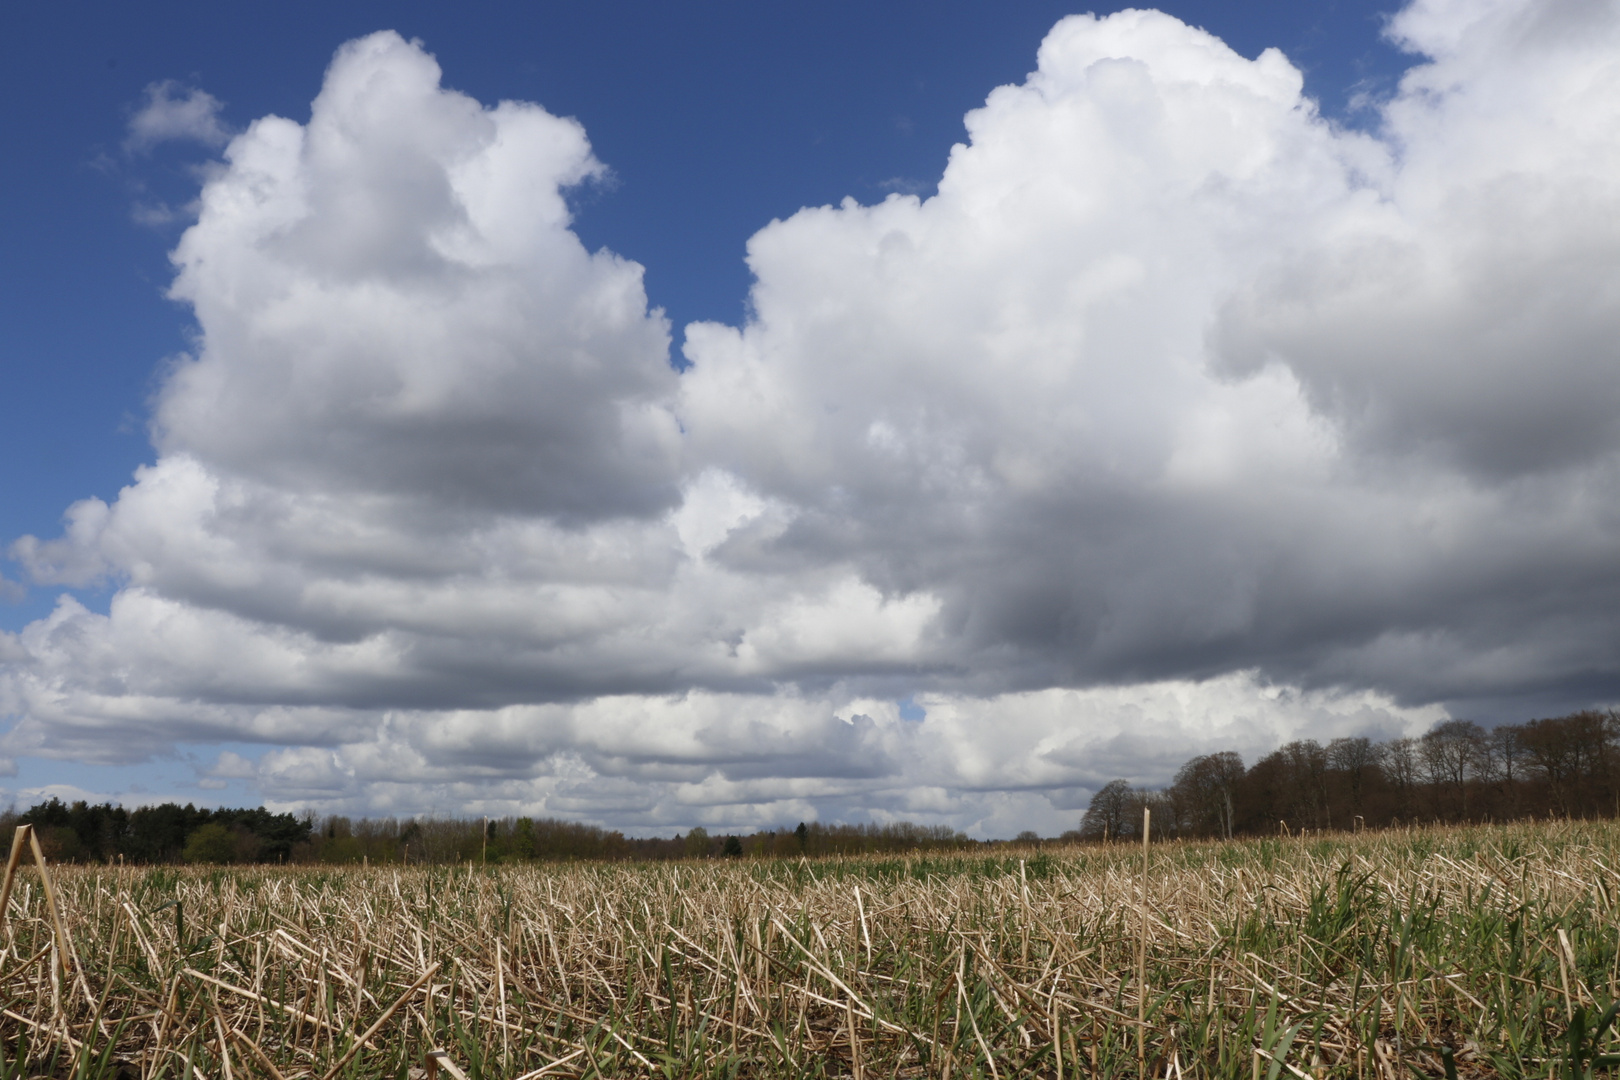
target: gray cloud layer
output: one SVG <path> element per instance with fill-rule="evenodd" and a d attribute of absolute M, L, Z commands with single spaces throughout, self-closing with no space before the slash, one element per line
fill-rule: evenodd
<path fill-rule="evenodd" d="M 1421 729 L 1451 703 L 1615 697 L 1620 524 L 1616 517 L 1620 225 L 1620 11 L 1612 4 L 1419 2 L 1391 24 L 1398 41 L 1430 59 L 1407 76 L 1376 138 L 1326 124 L 1280 53 L 1245 61 L 1212 37 L 1152 11 L 1064 19 L 1041 46 L 1038 70 L 970 115 L 935 196 L 807 209 L 752 238 L 752 321 L 686 327 L 682 375 L 635 264 L 579 245 L 562 194 L 600 173 L 579 125 L 518 102 L 488 108 L 442 87 L 432 58 L 390 33 L 340 49 L 306 126 L 268 116 L 232 140 L 177 251 L 174 293 L 197 313 L 200 348 L 167 376 L 152 425 L 159 458 L 112 502 L 76 504 L 62 538 L 13 545 L 35 583 L 118 583 L 105 615 L 65 598 L 53 615 L 0 642 L 0 710 L 18 718 L 3 752 L 131 762 L 184 742 L 253 741 L 276 747 L 254 766 L 230 754 L 215 772 L 253 779 L 276 804 L 546 811 L 629 825 L 783 822 L 815 814 L 905 816 L 990 830 L 1057 827 L 1110 775 L 1158 776 L 1201 748 L 1261 751 L 1284 737 Z M 914 692 L 927 719 L 902 720 L 894 700 Z"/>

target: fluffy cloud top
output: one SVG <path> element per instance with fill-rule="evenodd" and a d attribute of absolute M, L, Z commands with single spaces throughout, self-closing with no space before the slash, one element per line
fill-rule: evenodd
<path fill-rule="evenodd" d="M 217 775 L 249 775 L 276 804 L 557 813 L 626 825 L 787 822 L 814 815 L 932 819 L 994 832 L 1060 827 L 1096 785 L 1117 774 L 1157 779 L 1199 749 L 1262 751 L 1285 737 L 1420 729 L 1458 700 L 1587 699 L 1615 694 L 1620 527 L 1616 517 L 1620 230 L 1620 15 L 1613 5 L 1415 3 L 1391 24 L 1398 41 L 1426 57 L 1387 104 L 1378 138 L 1323 122 L 1281 53 L 1250 59 L 1156 11 L 1063 19 L 1042 44 L 1037 71 L 975 110 L 933 197 L 811 208 L 761 229 L 747 251 L 756 279 L 748 324 L 688 326 L 680 375 L 635 263 L 584 249 L 570 229 L 565 191 L 601 173 L 579 125 L 520 102 L 487 107 L 442 86 L 433 58 L 390 32 L 349 43 L 336 56 L 307 125 L 267 116 L 231 141 L 176 252 L 175 294 L 197 313 L 199 350 L 167 375 L 152 423 L 158 457 L 113 501 L 76 504 L 61 539 L 22 538 L 11 550 L 37 582 L 118 584 L 105 614 L 65 598 L 51 616 L 0 642 L 0 710 L 17 718 L 1 752 L 127 762 L 188 742 L 251 741 L 275 747 L 254 764 L 232 753 Z M 927 718 L 902 720 L 894 700 L 910 693 Z"/>

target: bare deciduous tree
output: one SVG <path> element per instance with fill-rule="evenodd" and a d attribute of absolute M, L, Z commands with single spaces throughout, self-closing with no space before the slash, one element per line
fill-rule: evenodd
<path fill-rule="evenodd" d="M 1089 838 L 1113 838 L 1132 834 L 1130 812 L 1135 804 L 1135 793 L 1127 780 L 1118 778 L 1108 783 L 1093 796 L 1081 821 L 1080 830 L 1082 836 Z"/>
<path fill-rule="evenodd" d="M 1234 827 L 1234 793 L 1246 774 L 1241 757 L 1236 752 L 1227 751 L 1193 758 L 1179 770 L 1171 789 L 1186 809 L 1191 830 L 1206 835 L 1232 836 Z"/>
<path fill-rule="evenodd" d="M 1343 774 L 1350 793 L 1353 813 L 1359 815 L 1363 809 L 1362 800 L 1370 775 L 1377 767 L 1383 756 L 1383 747 L 1366 737 L 1346 737 L 1332 740 L 1327 749 L 1328 763 Z"/>
<path fill-rule="evenodd" d="M 1467 782 L 1476 775 L 1486 735 L 1477 723 L 1465 720 L 1449 720 L 1438 724 L 1421 738 L 1418 749 L 1419 760 L 1434 795 L 1437 817 L 1449 817 L 1449 806 L 1456 806 L 1458 817 L 1468 817 Z"/>

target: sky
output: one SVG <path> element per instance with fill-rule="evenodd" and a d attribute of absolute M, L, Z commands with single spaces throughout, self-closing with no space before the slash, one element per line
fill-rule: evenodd
<path fill-rule="evenodd" d="M 995 836 L 1064 830 L 1108 779 L 1161 784 L 1192 754 L 1235 748 L 1251 761 L 1291 738 L 1416 734 L 1448 716 L 1497 723 L 1620 701 L 1620 527 L 1613 498 L 1620 471 L 1620 5 L 1606 0 L 1168 5 L 1162 12 L 1031 3 L 380 5 L 37 5 L 13 17 L 5 48 L 0 274 L 0 797 L 196 801 L 348 813 L 551 814 L 644 834 L 905 819 Z"/>

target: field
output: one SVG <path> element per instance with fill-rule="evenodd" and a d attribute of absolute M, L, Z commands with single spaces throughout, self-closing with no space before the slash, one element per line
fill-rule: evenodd
<path fill-rule="evenodd" d="M 1145 880 L 1140 846 L 1007 849 L 957 856 L 325 870 L 52 868 L 66 948 L 32 869 L 20 873 L 0 954 L 2 1076 L 421 1077 L 426 1059 L 440 1076 L 1254 1077 L 1579 1076 L 1604 1069 L 1619 967 L 1620 825 L 1565 823 L 1155 846 Z"/>

